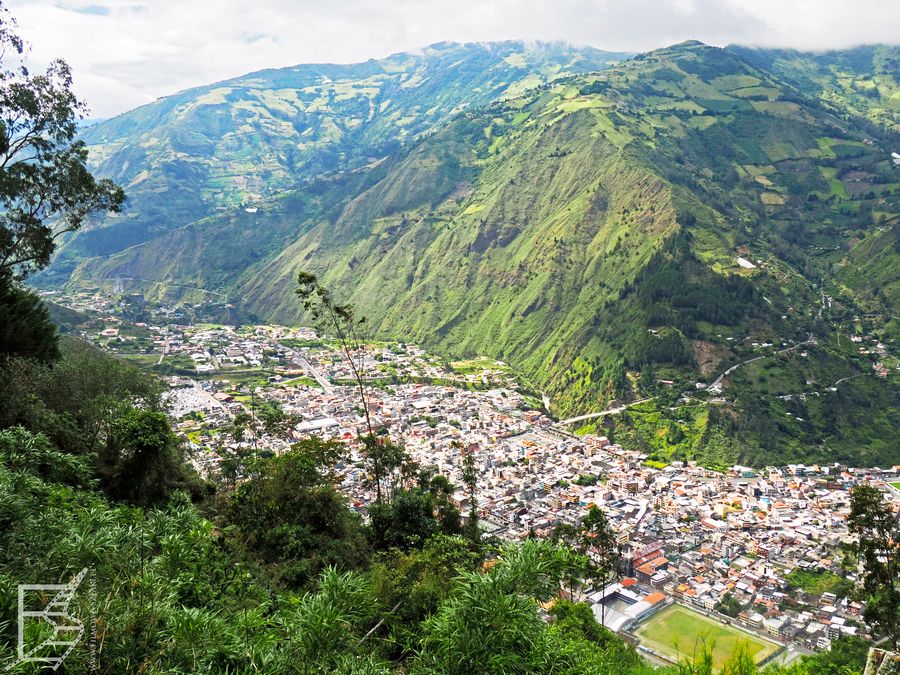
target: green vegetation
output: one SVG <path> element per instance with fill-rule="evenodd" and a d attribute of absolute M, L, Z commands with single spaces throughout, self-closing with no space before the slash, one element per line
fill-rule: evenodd
<path fill-rule="evenodd" d="M 737 600 L 733 594 L 729 593 L 723 597 L 716 605 L 716 611 L 735 619 L 743 609 L 743 607 Z"/>
<path fill-rule="evenodd" d="M 686 657 L 692 659 L 703 652 L 704 648 L 711 650 L 714 668 L 721 668 L 740 648 L 745 650 L 754 663 L 759 663 L 772 655 L 779 649 L 778 645 L 725 625 L 680 605 L 673 605 L 654 615 L 635 632 L 643 642 L 668 659 L 677 662 Z"/>
<path fill-rule="evenodd" d="M 822 100 L 824 104 L 839 110 L 847 110 L 891 131 L 900 131 L 900 110 L 897 103 L 900 86 L 897 76 L 900 54 L 898 47 L 889 45 L 867 45 L 848 50 L 806 53 L 789 50 L 757 50 L 735 47 L 729 49 L 752 62 L 781 76 L 802 90 Z"/>
<path fill-rule="evenodd" d="M 851 510 L 848 523 L 851 534 L 856 535 L 857 540 L 848 547 L 863 569 L 863 586 L 860 595 L 866 604 L 864 617 L 876 636 L 884 638 L 888 645 L 896 652 L 900 643 L 900 548 L 896 545 L 900 537 L 900 525 L 891 509 L 886 505 L 879 490 L 871 485 L 861 484 L 851 489 Z"/>
<path fill-rule="evenodd" d="M 285 208 L 297 214 L 330 201 L 329 192 L 360 183 L 350 173 L 363 171 L 419 136 L 445 124 L 457 111 L 517 93 L 566 73 L 600 70 L 626 56 L 588 48 L 575 48 L 558 43 L 533 45 L 512 41 L 491 45 L 440 43 L 419 54 L 398 53 L 379 60 L 349 65 L 306 65 L 262 71 L 170 95 L 82 131 L 96 170 L 125 186 L 132 206 L 120 217 L 66 242 L 61 257 L 43 279 L 64 280 L 86 256 L 108 256 L 188 223 L 200 222 L 227 209 L 233 236 L 220 238 L 213 250 L 189 230 L 175 234 L 184 248 L 174 249 L 192 261 L 172 259 L 157 268 L 145 267 L 140 274 L 124 274 L 126 283 L 161 297 L 173 294 L 192 297 L 194 302 L 217 299 L 222 272 L 233 279 L 261 262 L 260 257 L 277 255 L 299 232 L 292 226 L 271 231 L 271 210 Z M 308 199 L 281 198 L 277 195 L 308 183 L 312 185 Z M 216 266 L 220 274 L 204 272 Z"/>
<path fill-rule="evenodd" d="M 78 645 L 65 661 L 68 672 L 86 671 L 93 657 L 100 672 L 260 672 L 415 673 L 454 672 L 500 672 L 686 675 L 710 673 L 703 655 L 674 669 L 656 669 L 642 662 L 633 648 L 598 624 L 587 606 L 557 599 L 548 624 L 540 619 L 538 602 L 554 598 L 561 587 L 584 574 L 586 559 L 567 547 L 536 541 L 501 546 L 455 535 L 459 515 L 445 499 L 453 488 L 441 477 L 420 469 L 416 488 L 408 491 L 386 476 L 383 509 L 367 528 L 334 488 L 330 467 L 347 450 L 338 444 L 307 439 L 281 457 L 227 457 L 214 484 L 199 480 L 180 460 L 165 418 L 155 411 L 161 389 L 153 378 L 73 340 L 61 340 L 61 360 L 47 364 L 16 356 L 3 360 L 0 432 L 0 501 L 4 542 L 0 558 L 0 662 L 15 660 L 16 583 L 62 581 L 88 566 L 97 600 L 80 590 L 72 607 L 79 617 L 95 616 L 102 649 L 92 654 L 86 641 Z M 865 648 L 838 645 L 834 653 L 818 655 L 780 672 L 791 675 L 816 675 L 835 662 L 858 674 Z M 603 531 L 602 523 L 585 522 L 591 532 Z M 597 547 L 597 536 L 584 538 L 588 547 Z M 756 673 L 751 663 L 734 673 Z"/>
<path fill-rule="evenodd" d="M 6 282 L 13 276 L 21 277 L 48 266 L 59 237 L 78 231 L 91 213 L 118 212 L 124 201 L 123 190 L 107 178 L 98 180 L 87 168 L 88 152 L 84 142 L 76 139 L 78 123 L 86 115 L 87 107 L 72 91 L 72 74 L 68 65 L 60 59 L 53 60 L 45 71 L 32 73 L 25 63 L 25 44 L 16 33 L 16 26 L 5 7 L 0 4 L 0 51 L 4 60 L 0 66 L 0 120 L 2 124 L 0 202 L 3 208 L 0 223 L 0 281 Z"/>
<path fill-rule="evenodd" d="M 796 568 L 785 578 L 793 587 L 801 589 L 816 596 L 820 596 L 826 592 L 834 593 L 839 597 L 845 597 L 852 587 L 852 582 L 832 572 L 825 570 L 804 570 Z"/>

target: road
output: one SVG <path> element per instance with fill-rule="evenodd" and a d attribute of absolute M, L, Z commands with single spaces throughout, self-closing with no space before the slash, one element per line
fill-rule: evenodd
<path fill-rule="evenodd" d="M 332 384 L 301 355 L 295 351 L 291 353 L 297 362 L 310 377 L 314 378 L 317 382 L 327 393 L 332 394 L 333 392 L 333 388 Z"/>
<path fill-rule="evenodd" d="M 620 413 L 626 409 L 639 404 L 655 399 L 657 397 L 649 397 L 627 404 L 594 413 L 587 414 L 559 421 L 558 424 L 565 425 L 590 419 L 597 418 Z"/>
<path fill-rule="evenodd" d="M 802 346 L 810 346 L 816 344 L 815 340 L 811 338 L 803 342 L 798 343 L 790 347 L 776 351 L 771 354 L 761 355 L 734 365 L 729 368 L 719 375 L 711 384 L 708 389 L 721 389 L 721 383 L 723 379 L 731 374 L 742 366 L 767 358 L 792 351 Z"/>
<path fill-rule="evenodd" d="M 816 340 L 810 336 L 807 340 L 769 354 L 761 355 L 736 364 L 727 369 L 716 378 L 708 388 L 712 390 L 721 389 L 721 382 L 728 376 L 744 365 L 781 354 L 789 352 L 804 346 L 810 346 L 816 344 Z M 577 422 L 618 414 L 630 407 L 655 399 L 657 397 L 649 397 L 627 404 L 615 407 L 602 411 L 583 415 L 559 421 L 557 425 L 566 425 Z M 686 392 L 683 396 L 687 396 Z"/>
<path fill-rule="evenodd" d="M 101 278 L 89 279 L 95 281 L 102 283 L 112 281 L 116 292 L 123 292 L 122 281 L 134 281 L 144 283 L 157 285 L 168 288 L 179 288 L 202 292 L 211 295 L 217 296 L 227 302 L 228 296 L 223 293 L 206 289 L 199 287 L 181 284 L 174 284 L 146 278 L 136 277 L 117 277 L 113 278 Z"/>

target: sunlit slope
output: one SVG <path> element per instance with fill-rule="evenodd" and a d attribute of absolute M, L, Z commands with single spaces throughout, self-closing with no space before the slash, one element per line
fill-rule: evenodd
<path fill-rule="evenodd" d="M 808 94 L 820 99 L 835 110 L 856 115 L 895 133 L 900 132 L 900 45 L 867 45 L 845 50 L 818 52 L 803 52 L 779 49 L 753 49 L 738 47 L 728 47 L 737 55 L 770 71 L 790 82 Z"/>

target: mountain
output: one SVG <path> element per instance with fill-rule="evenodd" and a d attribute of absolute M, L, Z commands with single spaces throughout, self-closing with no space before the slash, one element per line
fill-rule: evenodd
<path fill-rule="evenodd" d="M 765 70 L 737 53 L 690 42 L 639 56 L 603 72 L 573 75 L 468 111 L 373 166 L 312 181 L 301 188 L 260 202 L 255 212 L 237 210 L 201 220 L 109 257 L 84 261 L 72 281 L 85 286 L 152 279 L 160 284 L 135 283 L 151 295 L 193 300 L 217 290 L 261 319 L 293 322 L 301 319 L 293 288 L 297 269 L 311 270 L 368 318 L 376 334 L 421 342 L 448 355 L 485 354 L 507 360 L 550 397 L 559 415 L 601 408 L 613 401 L 659 396 L 602 427 L 645 447 L 651 460 L 698 459 L 709 464 L 743 462 L 758 464 L 785 458 L 872 464 L 900 462 L 895 358 L 884 352 L 891 376 L 878 379 L 850 336 L 890 345 L 896 335 L 900 244 L 900 170 L 890 161 L 895 135 Z M 680 396 L 697 382 L 720 384 L 726 391 Z M 724 379 L 716 376 L 742 363 Z"/>
<path fill-rule="evenodd" d="M 900 132 L 900 45 L 867 45 L 847 50 L 816 52 L 804 52 L 780 49 L 753 49 L 735 46 L 727 48 L 740 57 L 779 76 L 806 93 L 816 97 L 832 106 L 834 110 L 852 113 L 894 132 Z"/>
<path fill-rule="evenodd" d="M 324 174 L 353 170 L 376 162 L 422 134 L 435 129 L 465 109 L 519 93 L 563 74 L 601 69 L 627 56 L 588 48 L 576 48 L 560 43 L 530 43 L 510 41 L 493 43 L 439 43 L 416 53 L 403 53 L 354 65 L 315 64 L 262 71 L 176 94 L 83 129 L 82 136 L 90 150 L 93 167 L 99 175 L 116 180 L 129 193 L 129 208 L 120 216 L 108 219 L 66 241 L 51 272 L 43 274 L 43 284 L 64 280 L 79 258 L 106 256 L 225 209 L 251 205 Z"/>

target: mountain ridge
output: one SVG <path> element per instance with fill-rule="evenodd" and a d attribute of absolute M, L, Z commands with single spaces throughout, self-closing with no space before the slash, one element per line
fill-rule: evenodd
<path fill-rule="evenodd" d="M 119 218 L 107 218 L 65 241 L 52 269 L 42 275 L 48 284 L 63 281 L 80 258 L 115 253 L 171 229 L 299 186 L 318 175 L 356 169 L 398 150 L 402 144 L 447 120 L 468 105 L 487 102 L 512 91 L 514 87 L 541 83 L 568 71 L 600 69 L 625 55 L 544 43 L 530 49 L 525 43 L 507 42 L 491 50 L 469 45 L 452 45 L 418 56 L 405 53 L 359 64 L 310 65 L 260 71 L 177 93 L 82 130 L 96 172 L 125 186 L 132 204 Z"/>

